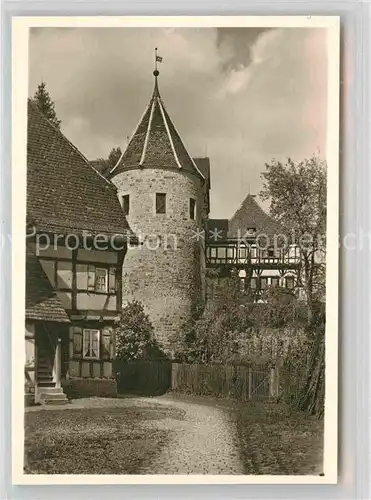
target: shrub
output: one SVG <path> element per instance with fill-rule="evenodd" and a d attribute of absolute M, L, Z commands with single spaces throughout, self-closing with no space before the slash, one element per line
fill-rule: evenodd
<path fill-rule="evenodd" d="M 122 310 L 120 317 L 115 326 L 116 344 L 116 355 L 117 359 L 126 360 L 135 360 L 166 359 L 165 354 L 155 338 L 153 326 L 144 310 L 142 303 L 135 301 L 129 302 Z"/>

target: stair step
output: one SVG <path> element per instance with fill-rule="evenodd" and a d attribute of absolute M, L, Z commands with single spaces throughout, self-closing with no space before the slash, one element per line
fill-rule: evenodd
<path fill-rule="evenodd" d="M 55 382 L 51 381 L 47 381 L 41 380 L 40 382 L 40 379 L 37 383 L 38 386 L 41 387 L 55 387 Z"/>
<path fill-rule="evenodd" d="M 65 394 L 62 392 L 53 394 L 40 392 L 40 398 L 41 400 L 50 401 L 58 400 L 58 401 L 66 399 L 66 394 Z"/>
<path fill-rule="evenodd" d="M 47 387 L 49 386 L 43 386 L 40 392 L 41 392 L 42 395 L 46 395 L 59 394 L 63 393 L 64 395 L 62 388 L 53 386 Z"/>
<path fill-rule="evenodd" d="M 69 404 L 69 401 L 66 397 L 65 399 L 53 400 L 49 400 L 42 401 L 43 404 L 48 405 L 62 405 Z"/>

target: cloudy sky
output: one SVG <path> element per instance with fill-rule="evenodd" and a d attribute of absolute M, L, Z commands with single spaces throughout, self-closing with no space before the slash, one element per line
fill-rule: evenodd
<path fill-rule="evenodd" d="M 326 49 L 326 31 L 322 29 L 194 28 L 169 29 L 111 28 L 38 28 L 30 31 L 29 95 L 33 95 L 39 83 L 44 80 L 56 105 L 57 116 L 62 120 L 62 130 L 67 137 L 89 160 L 107 156 L 112 147 L 125 147 L 152 94 L 154 47 L 158 47 L 164 63 L 160 64 L 159 89 L 166 106 L 191 156 L 209 156 L 211 161 L 211 217 L 230 218 L 248 193 L 257 194 L 261 187 L 260 173 L 272 158 L 283 159 L 289 156 L 298 159 L 320 153 L 323 158 L 326 153 L 327 60 Z"/>

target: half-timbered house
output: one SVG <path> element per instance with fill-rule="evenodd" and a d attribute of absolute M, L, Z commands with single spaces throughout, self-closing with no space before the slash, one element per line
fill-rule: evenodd
<path fill-rule="evenodd" d="M 75 394 L 112 394 L 116 391 L 112 366 L 115 339 L 112 333 L 112 327 L 122 308 L 122 268 L 128 244 L 137 242 L 125 218 L 114 185 L 91 167 L 83 155 L 68 141 L 64 135 L 47 120 L 33 102 L 28 101 L 27 197 L 26 278 L 26 365 L 25 369 L 27 390 L 37 402 L 63 401 L 66 397 L 63 391 Z"/>
<path fill-rule="evenodd" d="M 241 294 L 248 292 L 248 296 L 253 296 L 257 301 L 261 300 L 262 295 L 268 287 L 285 287 L 302 296 L 302 290 L 296 276 L 300 265 L 300 252 L 297 244 L 293 243 L 291 236 L 278 222 L 264 212 L 253 195 L 249 194 L 231 219 L 211 219 L 207 220 L 206 237 L 206 266 L 210 269 L 219 269 L 221 276 L 229 276 L 233 270 L 240 279 Z"/>

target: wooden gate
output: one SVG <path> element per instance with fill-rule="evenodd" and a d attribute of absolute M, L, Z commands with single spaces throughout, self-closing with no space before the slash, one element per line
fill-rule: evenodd
<path fill-rule="evenodd" d="M 151 395 L 159 395 L 163 394 L 171 388 L 171 361 L 151 361 L 141 360 L 124 362 L 120 360 L 116 360 L 114 364 L 116 375 L 118 388 L 118 392 L 122 394 Z"/>

